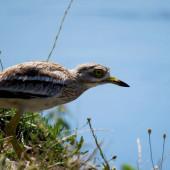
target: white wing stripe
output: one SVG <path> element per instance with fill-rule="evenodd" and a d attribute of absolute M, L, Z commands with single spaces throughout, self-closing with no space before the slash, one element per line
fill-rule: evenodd
<path fill-rule="evenodd" d="M 25 80 L 30 81 L 37 81 L 35 80 L 40 81 L 50 82 L 58 84 L 65 84 L 64 81 L 55 79 L 47 76 L 20 76 L 20 77 L 13 79 L 16 80 L 18 79 L 19 80 L 27 81 Z"/>

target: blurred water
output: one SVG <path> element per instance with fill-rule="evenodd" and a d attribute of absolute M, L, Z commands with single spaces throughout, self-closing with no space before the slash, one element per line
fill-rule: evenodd
<path fill-rule="evenodd" d="M 114 155 L 118 155 L 116 162 L 112 164 L 119 167 L 122 163 L 129 163 L 135 166 L 138 160 L 137 145 L 136 141 L 139 136 L 141 141 L 142 151 L 142 167 L 144 170 L 149 159 L 148 169 L 152 169 L 150 160 L 147 128 L 153 128 L 152 141 L 154 162 L 156 164 L 161 157 L 162 149 L 162 135 L 164 131 L 167 133 L 167 140 L 165 146 L 165 155 L 170 151 L 169 138 L 170 130 L 169 126 L 170 112 L 169 106 L 170 100 L 170 66 L 170 2 L 167 0 L 160 1 L 150 0 L 151 1 L 141 0 L 137 1 L 133 0 L 110 0 L 106 1 L 98 0 L 83 0 L 81 1 L 74 1 L 72 6 L 65 21 L 54 52 L 52 56 L 51 61 L 59 63 L 69 68 L 73 68 L 82 63 L 93 62 L 102 64 L 110 67 L 112 75 L 125 81 L 132 87 L 128 88 L 123 88 L 111 85 L 102 86 L 91 89 L 85 93 L 77 100 L 67 105 L 73 116 L 68 118 L 73 128 L 79 127 L 86 123 L 87 117 L 91 117 L 93 129 L 114 129 L 114 132 L 96 132 L 99 141 L 105 139 L 105 143 L 102 147 L 108 159 Z M 39 3 L 32 0 L 28 2 L 18 0 L 13 2 L 0 1 L 0 22 L 1 26 L 0 39 L 0 47 L 2 60 L 5 68 L 6 67 L 23 62 L 34 60 L 45 60 L 47 57 L 51 48 L 63 15 L 69 1 L 54 1 L 47 2 L 43 0 Z M 91 133 L 80 134 L 84 136 L 87 146 L 93 150 L 96 147 Z M 169 162 L 170 158 L 168 157 L 163 166 L 165 170 L 170 168 Z"/>

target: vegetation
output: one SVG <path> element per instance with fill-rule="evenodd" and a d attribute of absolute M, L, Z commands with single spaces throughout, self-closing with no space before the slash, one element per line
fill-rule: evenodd
<path fill-rule="evenodd" d="M 28 170 L 31 169 L 43 169 L 41 170 L 50 169 L 66 169 L 70 169 L 74 170 L 81 169 L 93 169 L 116 170 L 116 167 L 110 168 L 110 161 L 115 161 L 117 156 L 115 155 L 108 161 L 105 156 L 101 148 L 101 144 L 99 143 L 92 127 L 91 120 L 90 118 L 87 119 L 87 123 L 89 126 L 95 141 L 97 147 L 92 154 L 83 147 L 84 141 L 82 136 L 78 141 L 77 136 L 77 131 L 76 129 L 72 135 L 69 124 L 65 121 L 63 117 L 63 113 L 65 109 L 65 106 L 60 106 L 55 110 L 50 112 L 47 116 L 43 116 L 39 113 L 33 113 L 29 112 L 24 114 L 21 119 L 17 128 L 17 139 L 31 159 L 32 163 L 26 161 L 22 158 L 19 160 L 10 143 L 11 137 L 7 137 L 4 130 L 6 122 L 7 124 L 11 118 L 15 113 L 15 109 L 0 109 L 0 170 L 17 169 L 17 170 L 24 169 Z M 151 142 L 151 128 L 148 129 L 151 161 L 154 170 L 158 169 L 162 170 L 163 161 L 168 157 L 164 155 L 164 151 L 166 135 L 164 132 L 163 137 L 163 142 L 162 159 L 156 166 L 153 161 Z M 139 160 L 137 168 L 135 168 L 129 165 L 125 164 L 121 166 L 121 170 L 134 170 L 136 169 L 141 170 L 141 148 L 139 138 L 138 143 Z M 95 158 L 97 150 L 99 150 L 100 155 L 103 161 L 100 163 L 96 163 L 94 158 Z"/>
<path fill-rule="evenodd" d="M 21 119 L 17 128 L 17 133 L 16 135 L 19 142 L 31 159 L 32 163 L 24 161 L 24 159 L 19 160 L 12 147 L 10 143 L 10 137 L 7 137 L 4 130 L 6 124 L 11 118 L 14 114 L 16 110 L 6 109 L 0 109 L 0 169 L 74 169 L 98 169 L 98 167 L 102 167 L 107 170 L 113 169 L 109 165 L 109 161 L 107 161 L 103 153 L 95 135 L 91 125 L 90 118 L 88 118 L 88 122 L 95 140 L 97 147 L 91 155 L 86 149 L 85 151 L 83 146 L 84 140 L 82 136 L 79 141 L 77 138 L 77 133 L 72 134 L 68 123 L 62 118 L 64 106 L 59 106 L 56 110 L 49 113 L 48 116 L 43 117 L 40 113 L 33 113 L 29 112 L 23 115 Z M 93 159 L 98 148 L 103 159 L 103 163 L 102 161 L 101 164 L 96 164 Z M 117 156 L 113 156 L 111 160 L 115 160 Z M 56 115 L 61 115 L 58 117 L 54 116 Z M 53 121 L 53 125 L 51 124 Z"/>
<path fill-rule="evenodd" d="M 15 113 L 15 109 L 4 109 L 0 108 L 0 170 L 9 170 L 13 169 L 22 170 L 24 169 L 29 170 L 36 170 L 40 169 L 44 170 L 48 169 L 55 170 L 59 169 L 70 170 L 85 169 L 94 170 L 102 167 L 103 170 L 116 170 L 116 167 L 111 168 L 109 164 L 111 161 L 115 161 L 117 156 L 115 155 L 108 161 L 105 156 L 101 148 L 101 144 L 99 143 L 92 127 L 90 118 L 87 119 L 87 123 L 89 126 L 95 141 L 97 147 L 91 155 L 88 150 L 84 150 L 83 143 L 84 145 L 84 140 L 82 136 L 79 141 L 77 138 L 77 132 L 71 134 L 70 126 L 62 117 L 63 110 L 65 109 L 64 106 L 58 106 L 56 110 L 49 113 L 48 116 L 43 116 L 39 113 L 35 113 L 29 112 L 23 115 L 17 128 L 17 139 L 31 159 L 32 163 L 24 161 L 22 158 L 19 160 L 10 143 L 10 139 L 13 137 L 7 137 L 4 130 L 5 126 L 11 118 Z M 166 135 L 164 132 L 163 137 L 163 141 L 162 158 L 157 167 L 153 161 L 151 141 L 151 130 L 149 127 L 148 131 L 149 137 L 149 143 L 151 160 L 152 166 L 154 170 L 158 169 L 163 170 L 162 166 L 164 161 L 168 155 L 164 157 L 164 152 Z M 66 10 L 57 33 L 53 46 L 47 59 L 49 61 L 56 44 L 58 38 L 64 21 L 73 1 L 71 0 Z M 94 158 L 97 150 L 99 150 L 100 155 L 103 160 L 100 164 L 95 163 Z M 141 170 L 141 149 L 140 142 L 138 142 L 139 162 L 138 160 L 137 169 Z M 135 170 L 136 168 L 126 164 L 121 167 L 122 170 Z M 0 66 L 3 71 L 3 65 L 0 58 Z M 61 115 L 57 117 L 54 115 Z"/>
<path fill-rule="evenodd" d="M 50 113 L 48 117 L 43 117 L 38 113 L 32 113 L 28 112 L 27 114 L 23 114 L 22 118 L 17 129 L 17 138 L 26 151 L 33 161 L 33 164 L 28 166 L 26 162 L 19 160 L 14 152 L 12 147 L 9 143 L 10 139 L 6 137 L 4 130 L 5 124 L 10 120 L 13 115 L 15 111 L 7 109 L 0 109 L 0 115 L 1 119 L 0 120 L 0 144 L 1 164 L 1 168 L 4 167 L 7 169 L 16 169 L 14 168 L 22 169 L 26 167 L 36 167 L 39 169 L 77 169 L 84 166 L 84 167 L 89 166 L 94 166 L 92 165 L 88 165 L 90 160 L 85 160 L 85 155 L 88 151 L 81 151 L 82 146 L 84 141 L 82 136 L 78 142 L 76 139 L 76 134 L 70 136 L 69 126 L 63 119 L 59 117 L 56 121 L 53 126 L 49 123 L 53 116 L 53 112 Z M 57 112 L 61 114 L 62 107 L 58 107 Z"/>

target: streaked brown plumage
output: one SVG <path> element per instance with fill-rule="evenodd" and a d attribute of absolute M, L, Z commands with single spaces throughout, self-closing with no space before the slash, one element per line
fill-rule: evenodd
<path fill-rule="evenodd" d="M 12 143 L 14 148 L 17 153 L 18 157 L 21 157 L 22 150 L 16 140 L 15 133 L 16 128 L 18 124 L 21 114 L 26 111 L 40 111 L 49 109 L 55 106 L 67 103 L 72 101 L 79 97 L 83 92 L 92 87 L 108 83 L 112 83 L 120 86 L 129 87 L 127 84 L 115 78 L 110 76 L 110 71 L 107 67 L 97 64 L 89 63 L 81 65 L 71 71 L 58 64 L 47 62 L 35 61 L 21 64 L 8 68 L 0 72 L 0 107 L 7 108 L 16 108 L 17 112 L 16 114 L 7 125 L 5 130 L 8 136 L 12 135 L 13 139 Z M 24 152 L 24 158 L 28 160 L 30 159 Z"/>

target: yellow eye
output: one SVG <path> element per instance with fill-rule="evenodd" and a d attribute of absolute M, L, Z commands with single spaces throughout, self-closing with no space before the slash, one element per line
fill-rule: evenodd
<path fill-rule="evenodd" d="M 102 69 L 96 69 L 92 72 L 93 73 L 91 74 L 97 78 L 101 78 L 105 75 L 104 74 Z"/>

